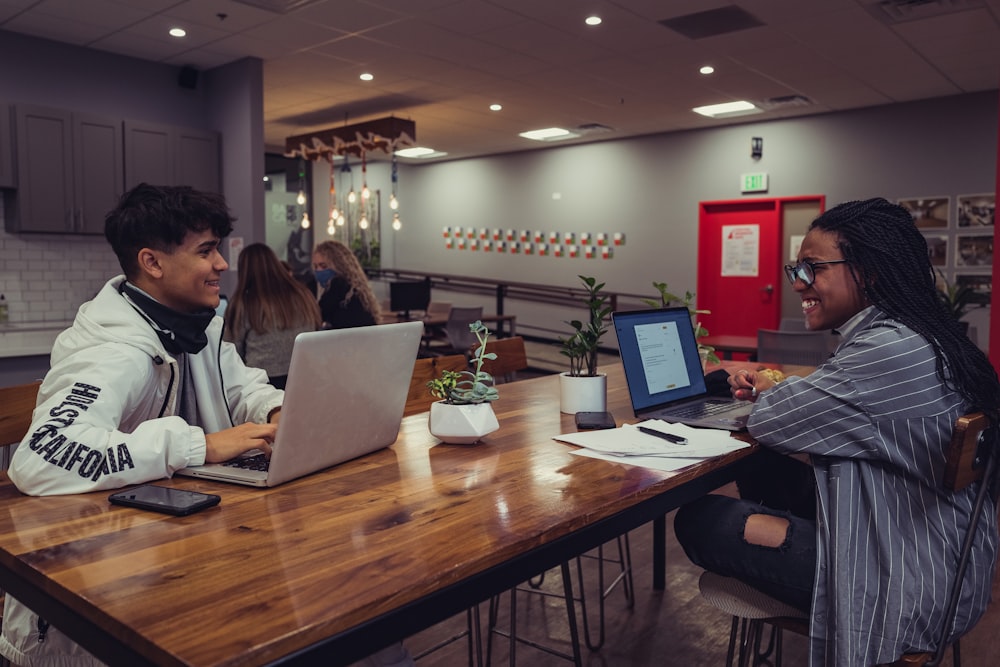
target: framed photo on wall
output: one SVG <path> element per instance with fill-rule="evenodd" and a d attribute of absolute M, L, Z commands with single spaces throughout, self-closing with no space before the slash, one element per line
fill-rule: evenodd
<path fill-rule="evenodd" d="M 917 227 L 922 229 L 935 228 L 947 228 L 949 224 L 950 197 L 924 197 L 920 198 L 913 198 L 899 199 L 897 203 L 907 209 L 911 214 Z"/>
<path fill-rule="evenodd" d="M 928 251 L 932 265 L 938 267 L 943 267 L 947 266 L 948 250 L 948 237 L 941 235 L 924 235 L 928 246 Z"/>
<path fill-rule="evenodd" d="M 978 227 L 993 227 L 995 218 L 995 193 L 974 195 L 958 195 L 957 200 L 957 210 L 958 224 L 959 228 Z"/>
<path fill-rule="evenodd" d="M 960 267 L 979 267 L 988 268 L 992 266 L 993 244 L 993 233 L 980 235 L 957 235 L 956 240 L 955 266 Z"/>
<path fill-rule="evenodd" d="M 956 284 L 961 287 L 963 286 L 971 288 L 973 292 L 969 299 L 970 303 L 986 306 L 991 305 L 992 283 L 992 274 L 957 274 L 955 278 Z"/>

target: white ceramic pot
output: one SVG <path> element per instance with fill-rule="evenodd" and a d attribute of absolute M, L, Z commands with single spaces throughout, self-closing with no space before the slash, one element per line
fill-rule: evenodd
<path fill-rule="evenodd" d="M 478 442 L 482 437 L 499 429 L 499 424 L 492 407 L 491 403 L 455 405 L 438 401 L 430 405 L 429 424 L 430 433 L 447 444 L 472 444 Z"/>
<path fill-rule="evenodd" d="M 605 411 L 607 407 L 607 377 L 604 373 L 593 376 L 572 376 L 567 372 L 560 374 L 560 412 L 571 414 L 583 411 Z"/>

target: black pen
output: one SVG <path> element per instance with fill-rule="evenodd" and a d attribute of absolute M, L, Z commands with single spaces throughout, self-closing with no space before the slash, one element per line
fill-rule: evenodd
<path fill-rule="evenodd" d="M 667 440 L 672 443 L 679 445 L 686 445 L 688 442 L 686 438 L 642 426 L 637 427 L 640 432 Z"/>

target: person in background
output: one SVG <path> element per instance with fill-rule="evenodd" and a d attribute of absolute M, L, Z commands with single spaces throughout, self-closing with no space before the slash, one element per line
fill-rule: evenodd
<path fill-rule="evenodd" d="M 326 328 L 344 328 L 373 325 L 379 322 L 380 306 L 370 286 L 366 276 L 358 260 L 348 247 L 339 241 L 329 240 L 318 244 L 313 253 L 313 268 L 319 291 L 318 297 L 323 323 Z"/>
<path fill-rule="evenodd" d="M 980 410 L 989 418 L 988 441 L 995 448 L 1000 407 L 1000 383 L 986 356 L 968 338 L 939 300 L 925 240 L 907 210 L 880 198 L 841 204 L 815 219 L 803 240 L 796 265 L 784 268 L 800 299 L 808 330 L 838 329 L 843 340 L 833 356 L 807 377 L 791 377 L 777 384 L 766 372 L 739 371 L 728 379 L 735 397 L 755 402 L 747 428 L 766 454 L 753 479 L 739 484 L 741 499 L 709 495 L 678 509 L 674 530 L 689 559 L 708 570 L 733 577 L 810 614 L 810 665 L 863 667 L 896 661 L 903 653 L 934 651 L 945 616 L 948 593 L 978 484 L 951 494 L 942 485 L 947 448 L 958 416 Z M 989 601 L 997 554 L 996 506 L 990 498 L 982 509 L 952 636 L 960 636 L 978 621 Z M 811 467 L 791 456 L 807 456 Z"/>
<path fill-rule="evenodd" d="M 233 220 L 222 196 L 185 187 L 160 187 L 143 184 L 124 194 L 105 220 L 105 235 L 125 274 L 109 280 L 93 300 L 81 305 L 72 326 L 58 336 L 51 354 L 51 366 L 40 387 L 32 423 L 13 456 L 8 475 L 22 493 L 40 496 L 108 490 L 170 477 L 179 468 L 229 460 L 253 448 L 270 452 L 284 395 L 268 383 L 264 371 L 246 366 L 232 345 L 221 341 L 223 322 L 214 309 L 219 305 L 219 279 L 228 266 L 220 251 L 220 243 L 233 229 Z M 9 594 L 5 600 L 0 653 L 16 665 L 99 665 L 96 659 Z"/>
<path fill-rule="evenodd" d="M 237 351 L 247 365 L 265 369 L 271 384 L 280 389 L 284 389 L 294 340 L 299 333 L 318 330 L 321 325 L 320 311 L 315 299 L 298 281 L 294 280 L 270 247 L 259 242 L 245 246 L 239 257 L 237 287 L 227 311 L 223 339 L 236 345 Z"/>

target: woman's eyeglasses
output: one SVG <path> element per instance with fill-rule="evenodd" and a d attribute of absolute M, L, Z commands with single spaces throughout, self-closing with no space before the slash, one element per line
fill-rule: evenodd
<path fill-rule="evenodd" d="M 811 286 L 815 279 L 815 267 L 822 265 L 832 264 L 847 263 L 844 258 L 839 260 L 822 261 L 816 262 L 802 261 L 795 265 L 784 265 L 784 271 L 789 282 L 794 285 L 796 279 L 801 280 L 806 287 Z"/>

